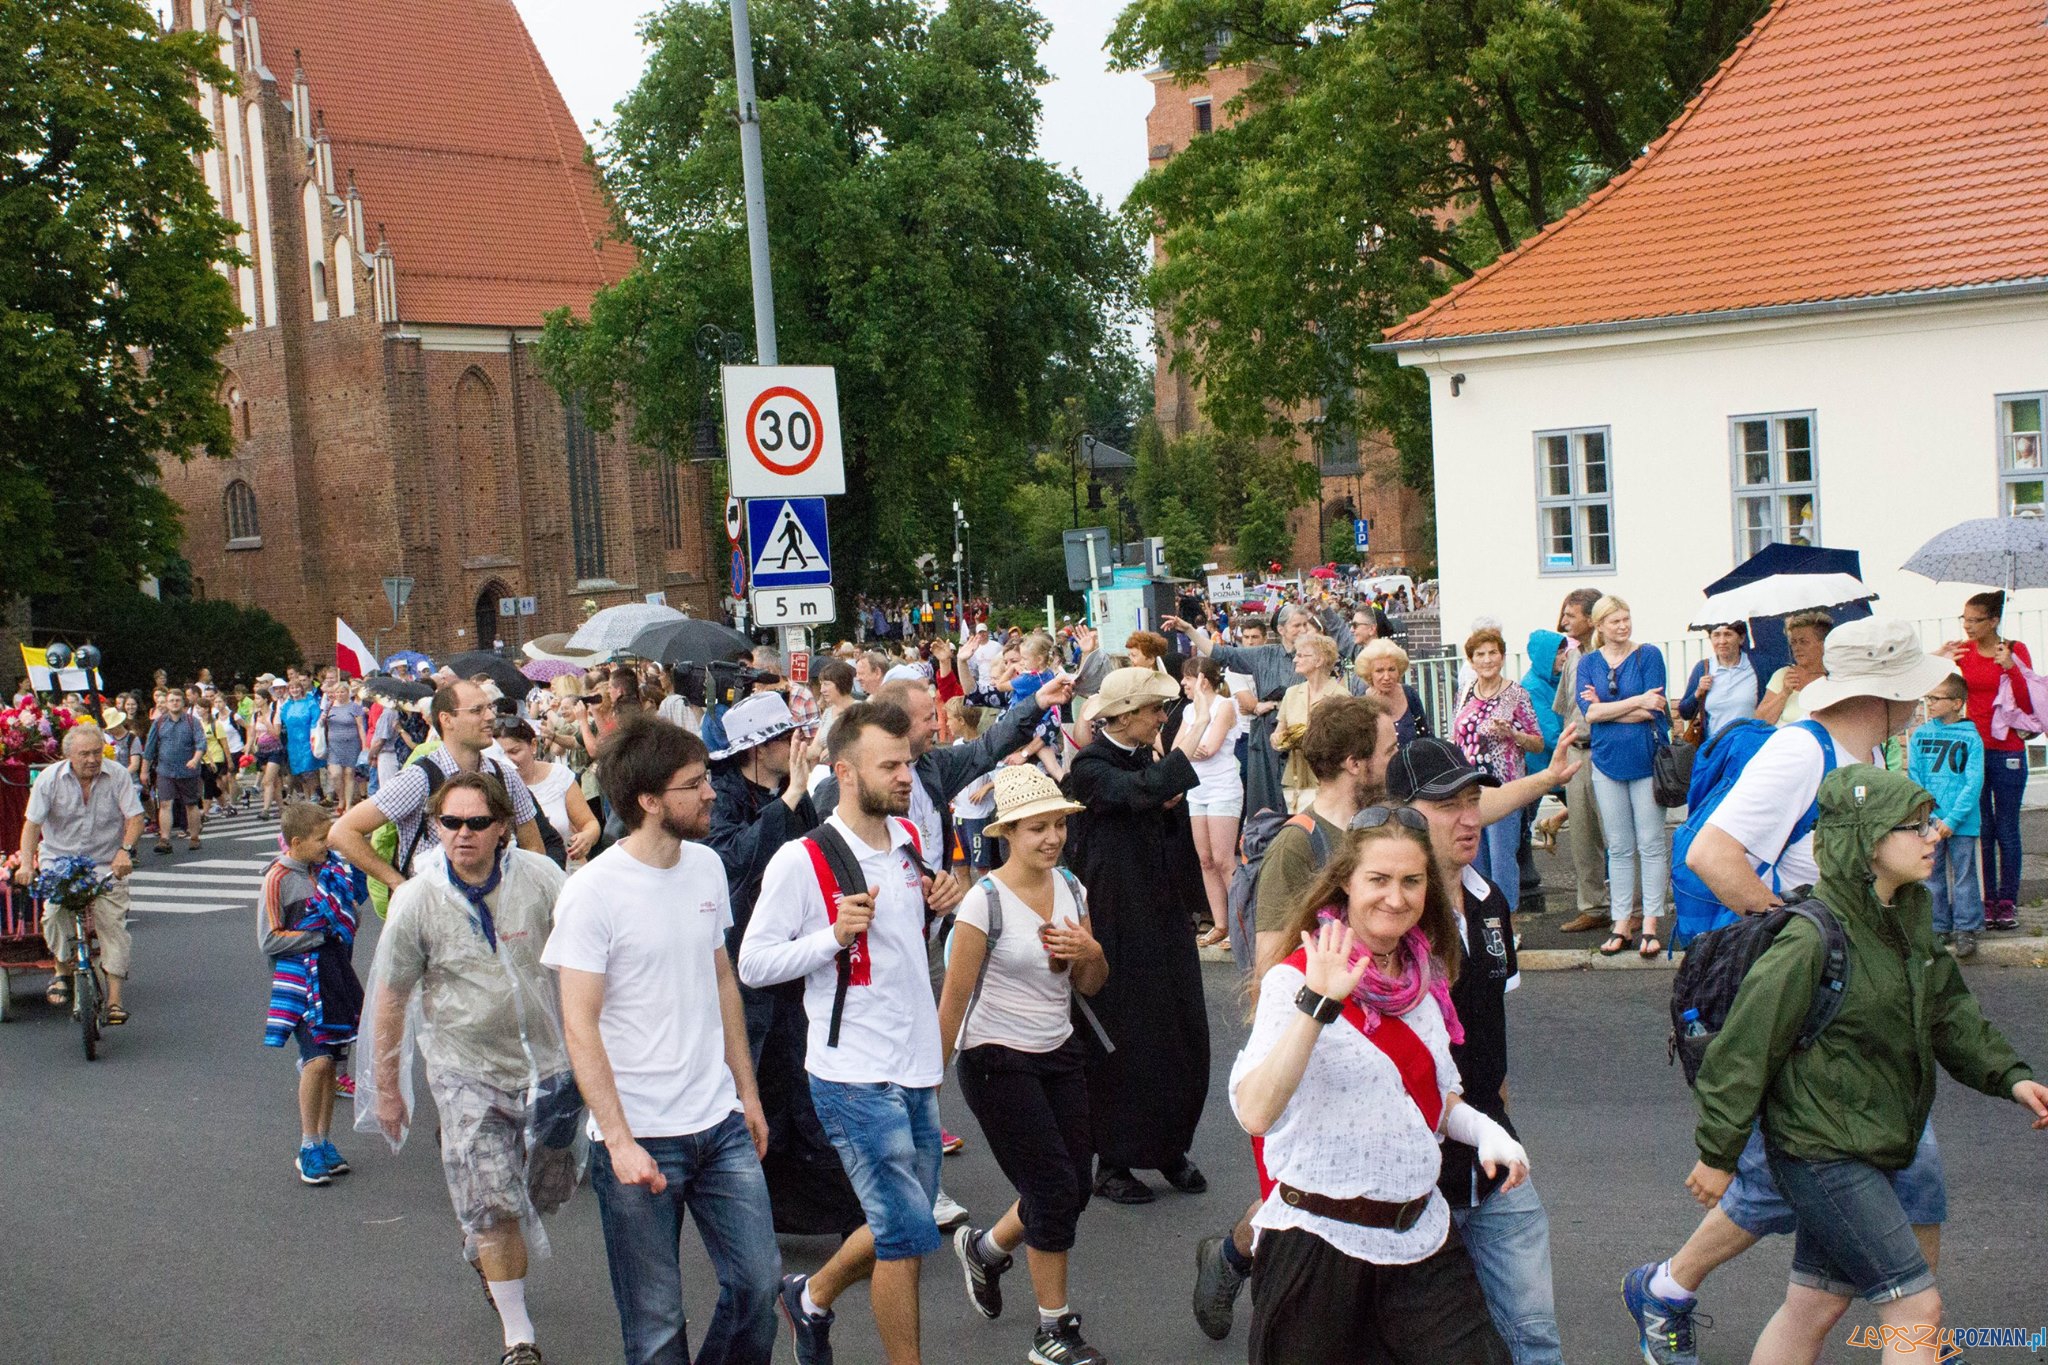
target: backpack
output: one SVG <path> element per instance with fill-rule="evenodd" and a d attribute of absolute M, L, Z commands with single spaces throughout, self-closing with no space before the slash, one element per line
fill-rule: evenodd
<path fill-rule="evenodd" d="M 1763 914 L 1739 917 L 1735 923 L 1701 934 L 1692 942 L 1674 976 L 1670 1008 L 1673 1026 L 1667 1045 L 1667 1060 L 1680 1064 L 1687 1084 L 1694 1086 L 1705 1052 L 1722 1027 L 1749 970 L 1793 918 L 1806 918 L 1821 931 L 1824 967 L 1794 1049 L 1806 1051 L 1838 1014 L 1849 977 L 1846 932 L 1827 905 L 1800 892 L 1786 905 Z M 1684 1018 L 1691 1011 L 1697 1011 L 1694 1021 Z"/>
<path fill-rule="evenodd" d="M 865 888 L 866 880 L 847 840 L 830 824 L 822 824 L 802 840 L 813 865 L 825 903 L 829 923 L 836 924 L 841 887 Z M 859 984 L 867 984 L 870 965 L 865 930 L 835 953 L 836 981 L 828 1030 L 827 1047 L 838 1047 L 848 989 L 858 976 Z M 910 836 L 909 855 L 920 877 L 931 875 L 923 860 L 921 838 L 914 823 L 901 817 L 894 817 Z M 925 913 L 926 932 L 936 917 L 927 905 Z"/>
<path fill-rule="evenodd" d="M 400 858 L 397 825 L 388 821 L 371 834 L 369 841 L 373 851 L 391 863 L 401 875 L 410 877 L 414 858 L 427 836 L 429 820 L 423 803 L 422 814 L 411 839 Z M 560 867 L 566 868 L 567 854 L 565 841 L 536 801 L 533 814 L 545 854 Z M 407 765 L 418 763 L 424 768 L 428 785 L 426 802 L 430 803 L 433 795 L 449 776 L 438 763 L 423 761 L 434 749 L 421 747 L 408 758 Z M 370 901 L 380 919 L 387 916 L 391 889 L 378 879 L 372 877 L 369 882 Z M 487 771 L 503 780 L 503 775 L 495 761 L 486 756 L 481 761 Z"/>
<path fill-rule="evenodd" d="M 986 910 L 988 922 L 986 947 L 973 990 L 961 1020 L 962 1034 L 981 997 L 990 962 L 994 955 L 996 942 L 1003 932 L 1003 915 L 1001 897 L 991 877 L 983 876 L 978 884 L 986 899 Z M 1106 1055 L 1114 1052 L 1116 1048 L 1086 998 L 1077 993 L 1072 998 Z M 1056 869 L 1068 886 L 1077 906 L 1085 913 L 1086 899 L 1081 883 L 1070 869 L 1062 866 Z"/>
<path fill-rule="evenodd" d="M 1323 867 L 1330 855 L 1328 840 L 1313 815 L 1306 812 L 1291 816 L 1275 810 L 1262 810 L 1246 818 L 1243 827 L 1240 865 L 1233 871 L 1227 890 L 1227 911 L 1232 923 L 1251 923 L 1254 915 L 1257 884 L 1267 852 L 1280 831 L 1291 824 L 1306 830 L 1310 841 L 1312 859 L 1317 868 Z"/>
<path fill-rule="evenodd" d="M 1672 951 L 1685 948 L 1694 936 L 1734 922 L 1735 913 L 1723 907 L 1702 879 L 1685 865 L 1690 846 L 1739 778 L 1747 763 L 1778 730 L 1768 722 L 1752 718 L 1731 723 L 1711 738 L 1696 754 L 1687 793 L 1688 817 L 1671 838 L 1670 864 L 1675 925 L 1671 943 Z M 1796 724 L 1814 737 L 1822 749 L 1822 777 L 1835 770 L 1837 756 L 1833 739 L 1819 722 L 1808 719 Z M 1811 833 L 1818 818 L 1818 799 L 1798 819 L 1786 841 L 1788 847 Z M 1775 856 L 1759 873 L 1772 883 L 1773 890 L 1782 892 L 1774 874 Z"/>

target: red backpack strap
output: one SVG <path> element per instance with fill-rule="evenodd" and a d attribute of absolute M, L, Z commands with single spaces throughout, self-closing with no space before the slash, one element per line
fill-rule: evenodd
<path fill-rule="evenodd" d="M 829 826 L 821 826 L 819 834 L 807 837 L 802 841 L 819 882 L 829 923 L 836 924 L 839 898 L 842 893 L 840 877 L 832 870 L 836 854 L 857 872 L 857 864 L 852 863 L 851 851 Z M 828 1028 L 827 1046 L 838 1046 L 846 994 L 851 985 L 871 985 L 871 961 L 867 932 L 862 932 L 836 954 L 836 978 L 834 1000 Z M 823 837 L 831 837 L 837 849 L 827 849 Z"/>

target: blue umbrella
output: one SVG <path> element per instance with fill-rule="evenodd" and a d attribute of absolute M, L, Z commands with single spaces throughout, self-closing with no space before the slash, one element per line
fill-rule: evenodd
<path fill-rule="evenodd" d="M 1796 545 L 1772 542 L 1703 590 L 1710 598 L 1765 579 L 1782 576 L 1843 574 L 1860 579 L 1860 552 L 1852 550 Z M 1758 666 L 1771 673 L 1791 658 L 1784 633 L 1784 618 L 1778 614 L 1749 617 L 1748 624 L 1751 648 Z M 1815 601 L 1812 607 L 1826 606 L 1835 624 L 1872 615 L 1869 602 L 1823 603 Z"/>
<path fill-rule="evenodd" d="M 2023 588 L 2048 587 L 2048 522 L 2038 517 L 1993 517 L 1965 521 L 1936 535 L 1911 556 L 1902 568 L 1934 580 L 1967 583 L 2013 591 Z"/>
<path fill-rule="evenodd" d="M 399 663 L 413 669 L 432 668 L 432 660 L 421 652 L 410 650 L 400 650 L 383 660 L 382 667 L 384 671 L 391 672 Z"/>

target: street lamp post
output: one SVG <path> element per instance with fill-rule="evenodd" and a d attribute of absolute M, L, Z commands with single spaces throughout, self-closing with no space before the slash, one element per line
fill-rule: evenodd
<path fill-rule="evenodd" d="M 965 518 L 959 500 L 955 499 L 952 504 L 954 519 L 954 540 L 953 561 L 956 590 L 955 606 L 956 622 L 964 631 L 966 606 L 964 598 L 964 533 L 970 525 Z"/>

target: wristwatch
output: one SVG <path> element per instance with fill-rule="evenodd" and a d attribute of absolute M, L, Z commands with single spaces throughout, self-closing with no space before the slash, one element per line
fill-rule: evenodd
<path fill-rule="evenodd" d="M 1341 1017 L 1344 1003 L 1343 999 L 1323 996 L 1304 984 L 1295 997 L 1295 1006 L 1320 1025 L 1326 1025 Z"/>
<path fill-rule="evenodd" d="M 133 858 L 136 854 L 139 845 L 133 844 L 122 845 L 119 851 Z"/>

